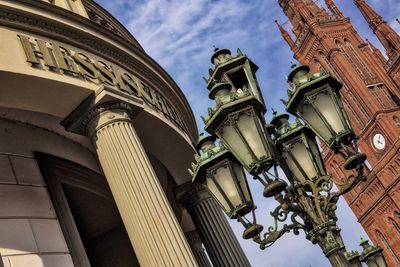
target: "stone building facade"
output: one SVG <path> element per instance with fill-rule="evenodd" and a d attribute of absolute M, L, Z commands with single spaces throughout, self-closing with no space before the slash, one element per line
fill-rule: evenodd
<path fill-rule="evenodd" d="M 131 34 L 105 10 L 91 0 L 0 0 L 0 255 L 0 267 L 106 267 L 212 266 L 250 266 L 219 207 L 201 185 L 192 184 L 187 168 L 193 160 L 197 129 L 192 112 L 182 92 L 171 78 L 144 50 Z"/>
<path fill-rule="evenodd" d="M 353 1 L 386 51 L 385 56 L 367 40 L 363 40 L 351 24 L 350 20 L 337 6 L 333 0 L 325 0 L 325 5 L 328 9 L 322 7 L 312 0 L 279 0 L 279 4 L 290 21 L 295 39 L 277 22 L 279 30 L 293 52 L 295 58 L 302 64 L 309 65 L 314 72 L 322 67 L 340 80 L 345 85 L 341 91 L 345 107 L 352 125 L 359 139 L 360 150 L 368 155 L 367 170 L 367 180 L 344 197 L 373 242 L 384 249 L 385 256 L 390 266 L 400 266 L 400 79 L 400 37 L 398 33 L 364 0 Z M 352 174 L 344 170 L 342 159 L 327 149 L 323 147 L 323 156 L 328 170 L 333 176 L 339 182 L 341 177 Z"/>

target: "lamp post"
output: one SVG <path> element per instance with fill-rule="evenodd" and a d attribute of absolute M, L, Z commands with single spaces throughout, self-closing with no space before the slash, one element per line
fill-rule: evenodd
<path fill-rule="evenodd" d="M 386 267 L 387 265 L 382 253 L 382 248 L 380 248 L 376 246 L 370 245 L 368 240 L 363 240 L 361 237 L 361 241 L 360 244 L 363 248 L 363 251 L 360 257 L 361 262 L 365 262 L 368 266 L 369 267 Z"/>
<path fill-rule="evenodd" d="M 293 88 L 288 91 L 288 100 L 284 102 L 287 111 L 298 117 L 293 124 L 289 123 L 289 115 L 275 115 L 270 123 L 265 123 L 264 116 L 266 109 L 255 75 L 257 66 L 239 50 L 236 56 L 232 56 L 228 49 L 216 49 L 212 59 L 215 67 L 209 71 L 210 77 L 205 79 L 209 90 L 209 97 L 215 101 L 215 106 L 208 109 L 208 116 L 202 117 L 205 124 L 205 129 L 211 136 L 201 135 L 197 146 L 199 154 L 195 156 L 196 162 L 192 164 L 193 181 L 206 184 L 215 198 L 230 218 L 236 219 L 244 225 L 243 238 L 250 239 L 259 244 L 261 249 L 269 247 L 284 234 L 292 231 L 297 235 L 301 229 L 313 244 L 318 244 L 334 267 L 345 267 L 361 265 L 359 257 L 346 258 L 346 253 L 335 214 L 336 204 L 340 196 L 352 189 L 363 179 L 363 164 L 367 156 L 358 152 L 355 135 L 348 121 L 339 93 L 342 85 L 325 71 L 321 70 L 315 74 L 310 74 L 307 66 L 294 66 L 288 78 L 289 83 L 293 83 Z M 264 228 L 256 222 L 255 208 L 242 166 L 264 187 L 263 195 L 268 198 L 273 197 L 279 204 L 271 214 L 275 223 L 262 234 Z M 316 136 L 329 148 L 344 157 L 346 169 L 353 170 L 354 174 L 342 179 L 338 185 L 339 190 L 335 192 L 331 175 L 327 173 L 316 141 Z M 279 176 L 278 166 L 285 172 L 286 181 Z M 280 226 L 280 224 L 288 219 L 292 222 Z M 221 140 L 220 144 L 215 145 L 216 137 Z"/>

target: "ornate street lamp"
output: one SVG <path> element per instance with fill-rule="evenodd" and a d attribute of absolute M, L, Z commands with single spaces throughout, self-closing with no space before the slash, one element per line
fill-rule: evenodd
<path fill-rule="evenodd" d="M 237 55 L 232 56 L 230 50 L 226 49 L 220 49 L 216 48 L 211 58 L 211 63 L 215 66 L 214 70 L 210 69 L 210 78 L 208 79 L 204 78 L 207 84 L 209 90 L 213 87 L 214 81 L 225 81 L 231 83 L 234 90 L 246 90 L 259 101 L 264 104 L 263 97 L 254 73 L 258 70 L 258 66 L 255 64 L 237 48 Z"/>
<path fill-rule="evenodd" d="M 267 248 L 286 233 L 292 231 L 297 235 L 301 229 L 313 244 L 318 244 L 334 267 L 355 267 L 360 263 L 357 257 L 347 254 L 341 237 L 335 213 L 337 202 L 340 196 L 352 189 L 363 179 L 363 166 L 366 156 L 358 152 L 355 135 L 345 114 L 339 93 L 341 84 L 323 70 L 313 75 L 309 74 L 309 67 L 303 66 L 294 68 L 287 79 L 295 86 L 289 93 L 289 100 L 284 102 L 288 111 L 299 117 L 291 125 L 288 115 L 275 115 L 270 123 L 266 124 L 264 119 L 265 107 L 255 76 L 255 66 L 238 49 L 238 55 L 232 56 L 228 49 L 216 49 L 212 58 L 215 68 L 209 70 L 210 78 L 206 79 L 210 99 L 215 100 L 215 107 L 208 109 L 208 117 L 204 118 L 205 130 L 221 139 L 220 146 L 215 146 L 213 137 L 201 137 L 198 146 L 199 155 L 195 155 L 196 161 L 192 166 L 193 181 L 206 184 L 229 217 L 237 219 L 245 228 L 243 238 L 250 239 L 259 244 L 261 249 Z M 279 204 L 271 214 L 275 221 L 274 225 L 268 228 L 266 233 L 262 234 L 263 226 L 256 223 L 255 209 L 244 173 L 240 164 L 264 186 L 264 197 L 273 197 Z M 335 192 L 331 175 L 327 173 L 317 144 L 316 135 L 328 147 L 345 158 L 345 169 L 355 169 L 355 174 L 342 179 L 338 185 L 339 190 Z M 282 168 L 287 178 L 288 183 L 279 177 L 278 166 Z M 236 78 L 237 70 L 246 69 L 245 75 Z M 279 224 L 290 218 L 291 223 L 285 223 L 281 228 Z M 247 62 L 247 69 L 241 65 L 237 62 Z M 253 219 L 245 218 L 251 211 Z"/>
<path fill-rule="evenodd" d="M 203 118 L 206 131 L 217 136 L 228 148 L 232 153 L 251 174 L 257 174 L 273 165 L 275 161 L 275 153 L 273 144 L 270 137 L 266 135 L 264 127 L 264 118 L 265 108 L 261 102 L 260 102 L 245 89 L 232 91 L 232 85 L 226 82 L 215 82 L 208 96 L 216 102 L 215 108 L 209 108 L 208 117 Z"/>
<path fill-rule="evenodd" d="M 368 266 L 369 267 L 387 267 L 387 264 L 383 256 L 382 252 L 382 248 L 376 246 L 370 245 L 368 240 L 363 240 L 361 237 L 361 241 L 360 244 L 363 248 L 363 251 L 360 257 L 361 262 L 365 262 Z"/>
<path fill-rule="evenodd" d="M 299 183 L 306 184 L 310 181 L 314 181 L 320 177 L 323 177 L 327 175 L 319 149 L 315 138 L 315 134 L 307 127 L 302 124 L 299 119 L 296 119 L 294 124 L 289 124 L 289 116 L 286 114 L 282 114 L 274 117 L 271 122 L 271 124 L 276 126 L 277 131 L 275 133 L 277 146 L 286 164 L 282 166 L 286 176 L 290 179 L 292 175 Z"/>
<path fill-rule="evenodd" d="M 360 253 L 359 255 L 358 251 L 349 251 L 351 252 L 346 252 L 346 257 L 350 264 L 350 267 L 362 267 L 362 264 L 360 260 Z"/>
<path fill-rule="evenodd" d="M 205 183 L 212 194 L 228 216 L 234 218 L 248 214 L 254 208 L 252 199 L 243 168 L 240 164 L 226 148 L 223 144 L 216 146 L 214 143 L 216 139 L 209 135 L 201 134 L 196 147 L 199 154 L 196 155 L 196 163 L 192 164 L 193 171 L 189 169 L 193 177 L 193 183 Z"/>
<path fill-rule="evenodd" d="M 288 82 L 294 85 L 293 90 L 288 90 L 289 101 L 284 101 L 288 112 L 301 118 L 316 134 L 326 145 L 337 153 L 342 153 L 346 160 L 344 167 L 349 170 L 355 168 L 366 160 L 366 155 L 358 152 L 357 144 L 355 142 L 355 135 L 351 127 L 343 106 L 339 92 L 342 87 L 342 84 L 322 69 L 314 75 L 310 74 L 308 66 L 294 66 L 288 77 Z"/>

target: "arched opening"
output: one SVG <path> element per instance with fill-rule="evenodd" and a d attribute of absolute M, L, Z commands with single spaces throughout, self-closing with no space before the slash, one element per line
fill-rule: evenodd
<path fill-rule="evenodd" d="M 86 267 L 106 267 L 110 266 L 127 267 L 138 267 L 139 265 L 125 228 L 105 178 L 101 175 L 95 172 L 77 164 L 57 157 L 40 153 L 36 153 L 38 162 L 60 222 L 61 227 L 75 266 Z"/>

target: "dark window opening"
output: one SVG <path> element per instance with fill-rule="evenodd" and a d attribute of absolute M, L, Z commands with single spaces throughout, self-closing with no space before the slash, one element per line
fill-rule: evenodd
<path fill-rule="evenodd" d="M 250 89 L 249 87 L 249 83 L 246 75 L 244 71 L 244 69 L 239 69 L 239 70 L 233 73 L 227 75 L 233 84 L 236 89 L 248 90 Z"/>
<path fill-rule="evenodd" d="M 43 154 L 37 154 L 38 162 L 46 183 L 61 226 L 75 266 L 80 267 L 108 267 L 112 266 L 125 267 L 140 267 L 125 228 L 105 178 L 97 173 L 77 164 L 68 161 L 63 159 Z"/>

